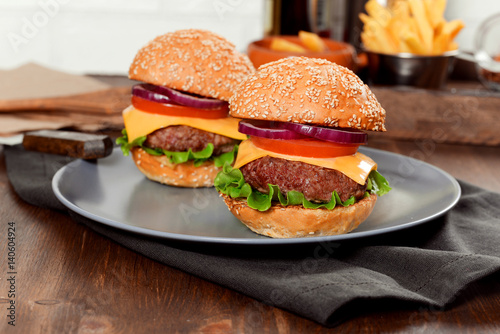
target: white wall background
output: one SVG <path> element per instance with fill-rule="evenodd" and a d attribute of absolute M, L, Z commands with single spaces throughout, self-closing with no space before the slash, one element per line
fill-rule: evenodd
<path fill-rule="evenodd" d="M 496 14 L 500 14 L 500 0 L 447 0 L 447 7 L 445 13 L 445 17 L 451 20 L 459 18 L 465 23 L 465 27 L 456 38 L 457 43 L 460 45 L 460 49 L 464 51 L 475 51 L 475 38 L 479 27 L 482 22 L 491 16 Z M 498 39 L 500 40 L 500 35 Z"/>
<path fill-rule="evenodd" d="M 147 42 L 157 36 L 170 31 L 188 28 L 198 28 L 207 29 L 220 34 L 235 44 L 238 50 L 244 52 L 249 42 L 262 37 L 264 28 L 264 5 L 266 0 L 0 0 L 0 69 L 10 69 L 29 62 L 34 62 L 55 69 L 72 73 L 101 74 L 126 74 L 129 66 L 137 50 Z"/>
<path fill-rule="evenodd" d="M 108 74 L 126 74 L 129 65 L 138 49 L 148 41 L 158 35 L 171 31 L 187 28 L 201 28 L 211 30 L 222 35 L 234 43 L 239 51 L 244 52 L 249 42 L 263 37 L 266 4 L 271 0 L 0 0 L 0 70 L 11 69 L 29 62 L 35 62 L 48 67 L 73 73 Z M 462 18 L 467 25 L 457 38 L 461 49 L 467 51 L 473 51 L 473 40 L 478 25 L 488 16 L 500 12 L 500 0 L 449 0 L 445 15 L 447 19 Z"/>

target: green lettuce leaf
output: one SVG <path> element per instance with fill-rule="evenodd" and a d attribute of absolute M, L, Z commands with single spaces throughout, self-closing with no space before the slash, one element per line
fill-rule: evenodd
<path fill-rule="evenodd" d="M 214 184 L 217 189 L 225 189 L 221 192 L 228 195 L 233 198 L 246 197 L 250 196 L 252 192 L 250 185 L 244 181 L 243 175 L 239 169 L 235 169 L 229 164 L 225 164 L 222 171 L 218 173 L 214 181 Z"/>
<path fill-rule="evenodd" d="M 238 145 L 234 146 L 232 151 L 217 156 L 213 156 L 214 147 L 212 143 L 209 143 L 206 148 L 201 151 L 194 152 L 190 149 L 187 151 L 179 152 L 169 151 L 158 148 L 150 148 L 142 145 L 146 141 L 146 136 L 138 137 L 129 143 L 126 129 L 122 129 L 122 137 L 117 138 L 116 142 L 120 147 L 124 155 L 128 156 L 132 147 L 138 146 L 145 150 L 149 154 L 157 156 L 165 155 L 169 158 L 170 162 L 175 164 L 184 163 L 190 160 L 194 160 L 194 165 L 199 166 L 204 162 L 208 160 L 213 160 L 216 167 L 222 167 L 226 162 L 232 164 L 235 159 L 238 149 Z"/>
<path fill-rule="evenodd" d="M 141 146 L 141 148 L 143 143 L 146 139 L 146 136 L 139 137 L 130 143 L 128 141 L 128 136 L 126 130 L 127 129 L 123 129 L 121 133 L 122 133 L 122 136 L 116 139 L 116 145 L 117 143 L 120 147 L 124 156 L 128 156 L 130 152 L 130 149 L 135 146 Z"/>
<path fill-rule="evenodd" d="M 218 156 L 213 156 L 214 165 L 217 167 L 221 167 L 225 165 L 227 163 L 230 165 L 232 165 L 237 155 L 239 147 L 239 145 L 234 145 L 233 150 L 229 152 L 224 153 Z"/>
<path fill-rule="evenodd" d="M 392 189 L 389 185 L 388 181 L 376 170 L 374 170 L 369 174 L 368 178 L 368 182 L 367 189 L 368 192 L 377 194 L 378 196 L 382 196 L 387 193 Z"/>
<path fill-rule="evenodd" d="M 196 167 L 200 166 L 203 162 L 207 161 L 212 155 L 214 147 L 212 143 L 209 143 L 206 148 L 198 152 L 194 152 L 189 148 L 188 151 L 180 152 L 161 150 L 161 152 L 169 158 L 171 163 L 177 164 L 184 163 L 190 160 L 194 160 L 194 164 Z"/>

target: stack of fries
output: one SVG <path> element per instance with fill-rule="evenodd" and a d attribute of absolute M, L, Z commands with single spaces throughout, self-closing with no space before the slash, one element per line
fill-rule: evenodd
<path fill-rule="evenodd" d="M 301 45 L 298 44 L 279 37 L 273 37 L 270 47 L 271 50 L 278 51 L 305 53 L 308 51 L 318 52 L 322 52 L 327 49 L 327 45 L 323 41 L 318 35 L 314 33 L 300 30 L 298 34 L 299 41 Z"/>
<path fill-rule="evenodd" d="M 458 46 L 454 39 L 464 26 L 463 21 L 459 20 L 446 21 L 443 16 L 446 6 L 446 0 L 397 0 L 389 1 L 387 7 L 382 6 L 377 0 L 369 0 L 365 6 L 367 14 L 361 13 L 359 16 L 364 25 L 361 38 L 365 48 L 371 51 L 385 54 L 408 53 L 423 55 L 439 55 L 448 51 L 457 50 Z"/>

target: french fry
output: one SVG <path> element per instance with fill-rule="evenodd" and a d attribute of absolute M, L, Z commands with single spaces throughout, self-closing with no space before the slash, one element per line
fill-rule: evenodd
<path fill-rule="evenodd" d="M 316 34 L 311 32 L 303 31 L 299 31 L 298 36 L 301 41 L 306 47 L 308 49 L 315 52 L 321 52 L 325 50 L 326 46 L 322 39 Z"/>
<path fill-rule="evenodd" d="M 454 42 L 450 42 L 448 45 L 448 47 L 445 51 L 445 52 L 448 51 L 453 51 L 458 50 L 459 46 L 458 47 L 458 43 Z"/>
<path fill-rule="evenodd" d="M 405 20 L 409 18 L 411 13 L 410 14 L 410 10 L 409 3 L 405 0 L 402 0 L 395 2 L 390 8 L 393 16 L 402 20 Z"/>
<path fill-rule="evenodd" d="M 391 36 L 389 32 L 375 20 L 371 20 L 367 25 L 369 33 L 374 38 L 374 42 L 378 45 L 377 49 L 383 50 L 379 52 L 390 53 L 397 53 L 398 51 L 397 44 L 395 40 Z"/>
<path fill-rule="evenodd" d="M 395 40 L 397 44 L 399 50 L 397 51 L 402 52 L 412 52 L 408 48 L 402 37 L 409 29 L 407 23 L 403 20 L 397 17 L 393 17 L 388 26 L 387 29 L 393 40 Z"/>
<path fill-rule="evenodd" d="M 300 30 L 298 34 L 299 41 L 292 41 L 284 38 L 278 37 L 273 37 L 269 46 L 271 50 L 278 51 L 288 52 L 305 53 L 308 51 L 318 52 L 322 52 L 328 49 L 327 45 L 318 35 L 314 33 Z"/>
<path fill-rule="evenodd" d="M 432 52 L 433 42 L 433 30 L 431 25 L 427 18 L 423 1 L 419 0 L 408 0 L 412 14 L 415 19 L 420 38 L 423 44 L 423 47 L 427 50 L 428 54 Z"/>
<path fill-rule="evenodd" d="M 411 16 L 407 19 L 408 29 L 408 30 L 415 34 L 420 42 L 421 44 L 422 42 L 422 41 L 419 36 L 419 31 L 418 24 L 416 20 L 413 16 Z"/>
<path fill-rule="evenodd" d="M 359 16 L 359 17 L 363 24 L 365 24 L 365 25 L 373 19 L 368 15 L 364 13 L 360 13 Z"/>
<path fill-rule="evenodd" d="M 287 51 L 292 52 L 305 53 L 306 49 L 299 45 L 281 38 L 275 37 L 277 38 L 273 38 L 270 47 L 271 50 L 280 51 Z"/>
<path fill-rule="evenodd" d="M 449 35 L 441 33 L 437 35 L 436 35 L 433 42 L 433 54 L 441 54 L 447 51 L 448 47 L 450 43 Z"/>
<path fill-rule="evenodd" d="M 423 0 L 424 3 L 426 14 L 431 25 L 434 29 L 440 22 L 444 21 L 443 15 L 446 7 L 446 0 Z"/>
<path fill-rule="evenodd" d="M 403 34 L 403 40 L 410 52 L 411 53 L 422 55 L 428 54 L 427 50 L 421 42 L 419 38 L 415 33 L 411 31 L 407 31 L 407 32 Z"/>
<path fill-rule="evenodd" d="M 443 30 L 444 33 L 449 33 L 450 37 L 450 40 L 453 40 L 464 27 L 466 25 L 460 20 L 455 20 L 448 22 L 444 23 Z"/>
<path fill-rule="evenodd" d="M 453 40 L 464 26 L 464 23 L 460 20 L 454 20 L 449 22 L 443 22 L 435 32 L 435 36 L 433 46 L 433 54 L 438 54 L 449 51 L 458 49 Z"/>
<path fill-rule="evenodd" d="M 380 49 L 379 49 L 378 45 L 375 40 L 375 37 L 372 35 L 366 32 L 361 32 L 361 40 L 364 45 L 366 48 L 375 52 L 379 52 L 383 53 L 385 51 Z"/>
<path fill-rule="evenodd" d="M 383 6 L 376 0 L 370 0 L 365 4 L 365 8 L 369 16 L 370 16 L 379 24 L 383 27 L 387 26 L 392 16 L 392 15 L 388 9 Z"/>
<path fill-rule="evenodd" d="M 447 21 L 444 20 L 440 21 L 434 29 L 434 35 L 435 37 L 441 34 L 443 30 L 443 28 L 446 22 Z"/>

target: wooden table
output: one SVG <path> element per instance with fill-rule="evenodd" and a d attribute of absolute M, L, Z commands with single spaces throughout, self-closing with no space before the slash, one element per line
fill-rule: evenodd
<path fill-rule="evenodd" d="M 385 308 L 383 303 L 377 312 L 358 316 L 330 329 L 285 311 L 264 304 L 233 291 L 155 262 L 118 245 L 73 221 L 65 214 L 35 207 L 24 202 L 16 195 L 7 178 L 3 150 L 0 145 L 0 202 L 1 236 L 6 239 L 8 223 L 15 222 L 17 251 L 17 316 L 15 329 L 8 325 L 6 300 L 8 287 L 6 283 L 7 253 L 5 239 L 0 244 L 1 257 L 0 262 L 0 306 L 0 333 L 152 333 L 156 332 L 169 333 L 178 332 L 200 333 L 302 333 L 335 331 L 343 333 L 382 332 L 439 333 L 474 332 L 494 332 L 500 330 L 500 283 L 498 274 L 473 284 L 460 294 L 448 310 L 419 308 L 407 310 Z M 425 154 L 417 154 L 423 147 L 418 142 L 377 139 L 371 141 L 369 146 L 412 156 L 419 156 L 457 177 L 488 189 L 500 190 L 500 149 L 496 147 L 466 146 L 439 144 Z"/>

